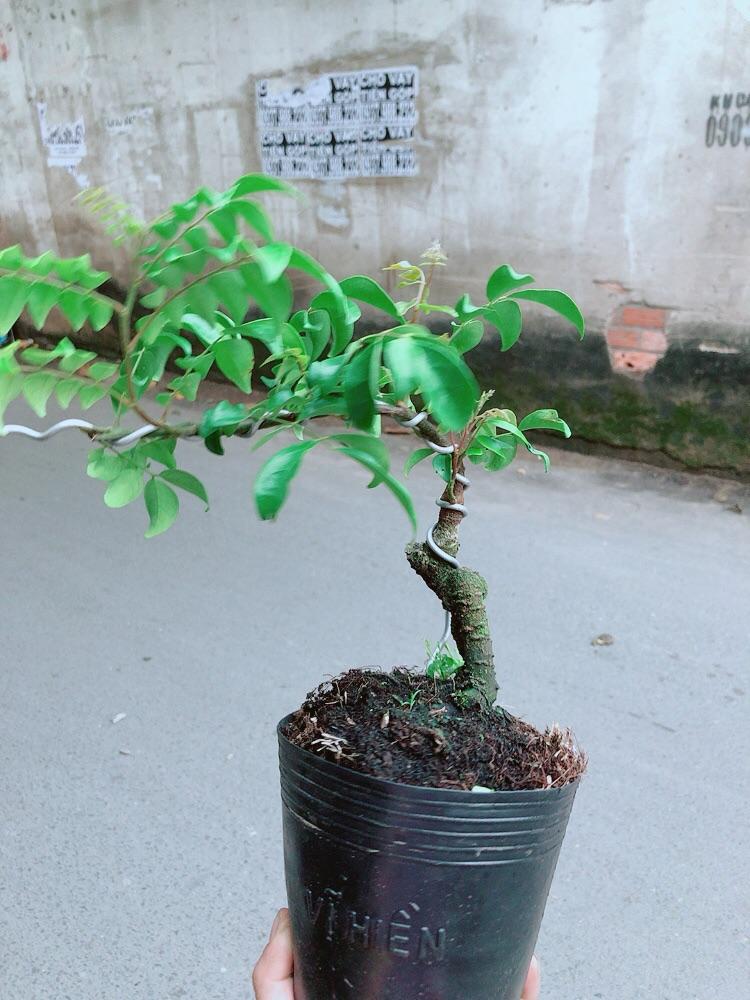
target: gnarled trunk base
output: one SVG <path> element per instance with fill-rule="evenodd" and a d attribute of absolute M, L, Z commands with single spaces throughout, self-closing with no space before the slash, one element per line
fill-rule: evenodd
<path fill-rule="evenodd" d="M 426 544 L 412 543 L 405 550 L 410 565 L 440 600 L 445 610 L 451 613 L 452 634 L 458 650 L 464 661 L 464 667 L 457 677 L 462 695 L 466 702 L 478 697 L 487 705 L 493 705 L 498 689 L 495 677 L 493 651 L 485 605 L 487 586 L 483 577 L 473 570 L 463 567 L 456 568 L 434 556 Z"/>

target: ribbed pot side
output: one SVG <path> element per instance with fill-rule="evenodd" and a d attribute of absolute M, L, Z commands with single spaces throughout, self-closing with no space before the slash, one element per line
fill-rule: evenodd
<path fill-rule="evenodd" d="M 577 781 L 559 789 L 482 793 L 426 788 L 399 784 L 356 773 L 291 744 L 281 732 L 287 720 L 281 720 L 279 738 L 286 880 L 295 946 L 295 1000 L 519 1000 L 577 787 Z"/>

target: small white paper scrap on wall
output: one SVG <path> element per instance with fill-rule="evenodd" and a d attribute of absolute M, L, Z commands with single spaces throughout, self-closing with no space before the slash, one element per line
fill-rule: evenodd
<path fill-rule="evenodd" d="M 50 125 L 47 120 L 47 107 L 45 102 L 38 102 L 37 107 L 42 144 L 47 148 L 47 164 L 51 167 L 63 167 L 76 181 L 81 188 L 87 187 L 89 182 L 86 174 L 79 172 L 80 163 L 87 153 L 85 141 L 85 123 L 82 116 L 74 121 Z"/>
<path fill-rule="evenodd" d="M 413 176 L 418 173 L 417 159 L 412 144 L 417 118 L 418 70 L 414 65 L 328 74 L 317 78 L 304 87 L 284 90 L 282 84 L 264 79 L 256 84 L 258 127 L 264 173 L 283 178 L 342 179 L 354 177 L 386 177 Z"/>

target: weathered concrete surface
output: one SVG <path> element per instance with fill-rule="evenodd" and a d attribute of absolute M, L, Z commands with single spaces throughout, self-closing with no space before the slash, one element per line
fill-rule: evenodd
<path fill-rule="evenodd" d="M 447 302 L 467 290 L 479 301 L 489 271 L 506 261 L 572 293 L 584 307 L 596 353 L 582 357 L 566 336 L 552 384 L 576 424 L 581 438 L 659 451 L 689 465 L 749 470 L 750 238 L 746 186 L 750 109 L 744 66 L 750 38 L 750 4 L 745 0 L 676 6 L 671 0 L 614 3 L 603 0 L 513 0 L 488 7 L 473 0 L 432 3 L 427 17 L 419 0 L 353 5 L 342 0 L 296 0 L 262 8 L 243 0 L 162 2 L 143 4 L 10 0 L 0 23 L 0 88 L 7 139 L 0 162 L 0 184 L 4 197 L 2 241 L 75 255 L 91 248 L 99 264 L 126 280 L 126 258 L 72 200 L 82 185 L 106 186 L 148 219 L 202 184 L 221 187 L 260 164 L 254 102 L 256 80 L 266 77 L 302 87 L 319 73 L 412 63 L 420 69 L 419 178 L 301 182 L 309 201 L 276 205 L 281 234 L 320 256 L 339 277 L 413 256 L 438 237 L 452 260 L 443 280 Z M 47 153 L 38 108 L 42 105 L 46 126 L 82 125 L 86 153 L 70 174 Z M 532 307 L 526 338 L 539 359 L 530 376 L 550 381 L 543 315 Z M 486 382 L 508 389 L 505 361 L 493 355 Z M 622 324 L 624 315 L 645 305 L 653 314 L 644 326 Z"/>
<path fill-rule="evenodd" d="M 84 479 L 86 440 L 62 436 L 43 447 L 14 438 L 0 444 L 4 606 L 0 682 L 0 994 L 4 1000 L 233 1000 L 248 997 L 249 968 L 283 893 L 273 725 L 324 675 L 353 664 L 417 662 L 442 625 L 439 610 L 400 555 L 407 536 L 406 520 L 388 495 L 364 491 L 365 478 L 332 453 L 311 455 L 279 524 L 261 525 L 250 510 L 250 481 L 259 458 L 237 441 L 221 461 L 196 444 L 184 463 L 206 479 L 214 496 L 210 515 L 188 500 L 174 530 L 147 544 L 143 509 L 107 510 L 100 502 L 101 484 Z M 749 494 L 740 484 L 555 453 L 550 477 L 526 461 L 492 480 L 477 474 L 465 535 L 464 560 L 487 573 L 504 703 L 538 723 L 560 720 L 574 727 L 591 758 L 558 869 L 539 946 L 547 995 L 562 1000 L 696 1000 L 744 996 L 749 971 L 747 762 Z M 434 478 L 422 465 L 411 476 L 423 521 L 433 515 Z M 607 631 L 615 645 L 595 648 L 590 639 Z M 403 460 L 407 443 L 398 437 L 394 448 Z"/>
<path fill-rule="evenodd" d="M 679 317 L 748 325 L 750 298 L 746 277 L 750 243 L 746 199 L 745 55 L 750 39 L 750 8 L 745 0 L 676 6 L 668 0 L 633 3 L 514 0 L 491 8 L 469 0 L 433 3 L 427 18 L 420 0 L 397 0 L 354 6 L 341 0 L 293 0 L 273 8 L 232 0 L 210 6 L 197 0 L 143 4 L 10 0 L 3 15 L 0 81 L 6 136 L 0 172 L 4 201 L 4 235 L 33 247 L 79 253 L 83 242 L 92 244 L 102 265 L 119 266 L 106 236 L 86 224 L 71 199 L 82 182 L 107 185 L 149 218 L 202 183 L 221 187 L 260 164 L 254 105 L 255 82 L 264 76 L 302 85 L 319 72 L 413 63 L 420 69 L 419 177 L 304 184 L 312 203 L 281 208 L 287 234 L 343 272 L 416 254 L 438 236 L 451 256 L 453 290 L 479 290 L 489 270 L 505 259 L 575 293 L 592 321 L 603 327 L 616 307 L 632 300 L 676 311 Z M 45 102 L 47 126 L 83 121 L 86 151 L 73 176 L 48 162 L 36 106 Z M 742 115 L 740 134 L 706 144 L 708 119 L 721 116 L 724 95 L 732 96 L 727 119 Z M 112 121 L 134 113 L 133 123 L 120 132 Z"/>

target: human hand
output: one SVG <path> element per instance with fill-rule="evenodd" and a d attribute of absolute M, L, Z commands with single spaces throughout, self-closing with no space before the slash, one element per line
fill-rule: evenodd
<path fill-rule="evenodd" d="M 293 983 L 293 958 L 291 929 L 289 912 L 285 907 L 277 915 L 272 926 L 269 941 L 254 968 L 252 979 L 256 1000 L 294 1000 Z M 534 956 L 530 966 L 521 1000 L 539 1000 L 540 990 L 540 975 L 538 962 Z"/>

